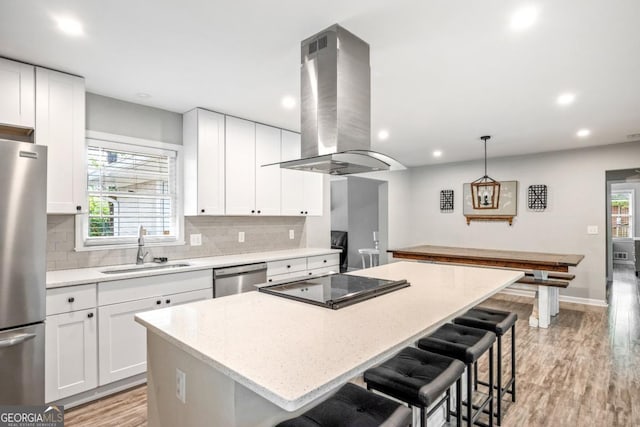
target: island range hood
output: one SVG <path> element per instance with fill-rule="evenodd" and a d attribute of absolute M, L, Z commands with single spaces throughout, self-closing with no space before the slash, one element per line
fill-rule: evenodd
<path fill-rule="evenodd" d="M 391 157 L 370 150 L 371 142 L 371 119 L 369 45 L 337 24 L 301 42 L 301 158 L 280 163 L 281 168 L 292 169 L 338 175 L 343 175 L 376 171 L 405 169 L 405 167 Z"/>

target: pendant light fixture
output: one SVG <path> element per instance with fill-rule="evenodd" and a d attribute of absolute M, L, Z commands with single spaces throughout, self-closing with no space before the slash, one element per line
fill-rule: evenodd
<path fill-rule="evenodd" d="M 484 176 L 476 180 L 471 183 L 472 200 L 473 208 L 476 209 L 498 209 L 499 205 L 500 187 L 500 183 L 487 175 L 487 151 L 486 147 L 487 141 L 492 137 L 488 136 L 483 136 L 480 138 L 484 144 Z"/>

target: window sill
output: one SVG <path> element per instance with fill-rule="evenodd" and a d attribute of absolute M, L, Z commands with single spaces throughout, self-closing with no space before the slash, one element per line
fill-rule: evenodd
<path fill-rule="evenodd" d="M 74 248 L 75 252 L 101 251 L 102 250 L 130 249 L 136 248 L 139 246 L 135 243 L 130 244 L 120 244 L 108 245 L 86 246 L 78 247 Z M 166 242 L 146 243 L 143 247 L 155 247 L 178 246 L 182 246 L 186 244 L 186 241 L 176 241 L 174 242 Z"/>

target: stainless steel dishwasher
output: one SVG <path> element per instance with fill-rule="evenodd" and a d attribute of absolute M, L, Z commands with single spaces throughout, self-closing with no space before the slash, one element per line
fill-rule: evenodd
<path fill-rule="evenodd" d="M 267 268 L 266 263 L 253 264 L 214 269 L 214 298 L 222 297 L 235 294 L 256 290 L 255 285 L 267 283 Z"/>

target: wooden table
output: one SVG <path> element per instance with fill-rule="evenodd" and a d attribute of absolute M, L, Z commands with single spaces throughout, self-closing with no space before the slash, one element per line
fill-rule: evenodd
<path fill-rule="evenodd" d="M 569 268 L 577 266 L 583 259 L 583 255 L 498 250 L 425 245 L 421 245 L 407 248 L 387 250 L 394 258 L 407 259 L 440 263 L 459 264 L 513 269 L 524 271 L 526 275 L 517 282 L 534 287 L 537 301 L 529 321 L 530 326 L 545 328 L 549 326 L 551 316 L 557 315 L 559 311 L 559 288 L 566 288 L 576 275 L 568 274 Z"/>

